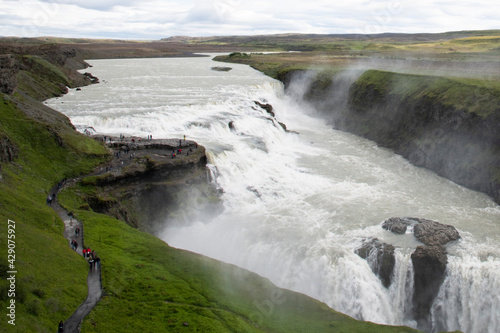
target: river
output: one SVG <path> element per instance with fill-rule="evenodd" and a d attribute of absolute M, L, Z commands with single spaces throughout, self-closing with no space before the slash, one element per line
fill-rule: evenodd
<path fill-rule="evenodd" d="M 244 65 L 230 65 L 233 69 L 228 72 L 212 71 L 211 66 L 221 66 L 206 57 L 188 58 L 93 60 L 90 72 L 101 79 L 101 84 L 84 87 L 79 91 L 72 89 L 65 97 L 48 100 L 47 104 L 67 115 L 75 125 L 91 126 L 102 134 L 152 136 L 156 138 L 188 138 L 206 146 L 213 180 L 223 191 L 223 212 L 213 219 L 165 221 L 165 230 L 159 236 L 172 246 L 196 252 L 246 268 L 268 278 L 276 285 L 306 294 L 324 302 L 333 308 L 356 318 L 386 324 L 416 326 L 410 315 L 412 274 L 410 255 L 417 243 L 412 235 L 396 236 L 381 228 L 381 222 L 390 217 L 409 216 L 430 219 L 455 226 L 461 234 L 461 240 L 447 246 L 449 257 L 447 276 L 432 309 L 432 330 L 461 330 L 465 332 L 500 332 L 500 207 L 485 195 L 463 188 L 424 169 L 417 168 L 389 150 L 378 147 L 374 142 L 335 130 L 284 93 L 280 83 Z M 394 282 L 388 290 L 372 272 L 366 261 L 353 253 L 365 237 L 374 237 L 397 246 Z M 277 119 L 295 133 L 288 133 L 253 102 L 272 103 Z M 233 131 L 228 125 L 232 121 Z"/>

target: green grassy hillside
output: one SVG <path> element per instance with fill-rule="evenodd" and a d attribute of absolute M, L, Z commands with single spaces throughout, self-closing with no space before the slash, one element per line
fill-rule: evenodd
<path fill-rule="evenodd" d="M 373 70 L 368 70 L 355 83 L 356 87 L 362 89 L 370 87 L 376 91 L 382 96 L 393 96 L 402 100 L 407 98 L 409 103 L 415 103 L 419 100 L 424 98 L 433 98 L 445 107 L 455 110 L 462 110 L 484 118 L 500 112 L 500 81 L 495 81 L 460 78 L 453 78 L 434 76 L 400 74 L 392 72 Z"/>
<path fill-rule="evenodd" d="M 84 283 L 87 270 L 86 262 L 72 252 L 63 236 L 63 224 L 50 207 L 46 205 L 46 199 L 50 188 L 63 178 L 90 171 L 93 166 L 105 160 L 107 156 L 103 147 L 77 133 L 69 126 L 64 127 L 60 125 L 55 128 L 50 124 L 35 120 L 26 116 L 16 105 L 12 98 L 2 95 L 0 99 L 0 135 L 5 146 L 9 145 L 17 156 L 11 161 L 7 161 L 4 155 L 1 165 L 0 200 L 0 248 L 2 252 L 0 260 L 2 278 L 0 284 L 1 306 L 4 318 L 0 323 L 0 330 L 4 332 L 52 332 L 59 321 L 68 317 L 86 296 L 87 290 Z M 6 280 L 8 267 L 7 256 L 7 225 L 9 219 L 15 221 L 15 268 L 17 272 L 15 293 L 16 307 L 16 324 L 14 328 L 5 321 L 5 309 L 11 298 L 8 294 L 9 285 Z"/>

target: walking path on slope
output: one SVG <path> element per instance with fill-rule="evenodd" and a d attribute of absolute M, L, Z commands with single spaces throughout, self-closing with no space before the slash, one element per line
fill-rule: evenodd
<path fill-rule="evenodd" d="M 174 158 L 170 152 L 175 153 L 175 158 L 185 158 L 192 154 L 198 150 L 198 145 L 195 141 L 176 139 L 154 139 L 142 140 L 137 137 L 122 137 L 118 138 L 110 136 L 104 136 L 96 135 L 95 138 L 106 144 L 111 150 L 115 157 L 109 162 L 104 164 L 97 168 L 92 174 L 97 175 L 110 172 L 116 175 L 121 173 L 124 168 L 135 162 L 135 158 L 153 154 L 155 159 L 164 163 L 169 163 Z M 87 277 L 88 293 L 86 300 L 79 306 L 69 319 L 64 322 L 64 333 L 79 333 L 81 324 L 83 320 L 97 304 L 102 295 L 101 262 L 93 267 L 89 265 L 89 273 Z M 69 241 L 70 247 L 73 240 L 78 244 L 75 252 L 83 256 L 84 242 L 84 235 L 83 224 L 67 212 L 57 201 L 57 192 L 65 185 L 76 182 L 79 178 L 71 180 L 62 182 L 51 189 L 50 194 L 52 198 L 51 206 L 64 222 L 65 227 L 64 236 Z M 183 153 L 179 152 L 178 148 L 185 149 Z M 79 234 L 74 233 L 77 228 L 80 230 Z M 129 155 L 133 153 L 133 158 Z M 122 154 L 125 150 L 126 154 Z"/>
<path fill-rule="evenodd" d="M 69 319 L 64 322 L 64 333 L 80 333 L 80 326 L 85 316 L 88 315 L 98 302 L 102 295 L 101 272 L 101 264 L 95 265 L 93 269 L 89 266 L 89 273 L 87 277 L 88 293 L 86 300 L 79 306 Z M 57 201 L 57 193 L 59 189 L 58 185 L 50 191 L 55 194 L 51 205 L 54 210 L 60 217 L 63 221 L 65 226 L 64 236 L 71 244 L 72 240 L 76 241 L 78 245 L 76 251 L 78 254 L 83 256 L 84 242 L 84 236 L 82 223 L 69 215 L 67 211 L 61 207 Z M 74 232 L 78 227 L 80 231 L 78 235 Z"/>

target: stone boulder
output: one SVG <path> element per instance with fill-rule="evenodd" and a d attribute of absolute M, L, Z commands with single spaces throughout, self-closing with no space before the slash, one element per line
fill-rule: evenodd
<path fill-rule="evenodd" d="M 449 225 L 442 224 L 438 222 L 429 220 L 423 220 L 414 226 L 414 234 L 417 239 L 421 242 L 429 246 L 444 245 L 452 241 L 457 240 L 461 237 L 458 232 L 453 226 Z"/>
<path fill-rule="evenodd" d="M 382 227 L 383 228 L 397 234 L 405 234 L 408 228 L 412 226 L 414 235 L 419 241 L 429 246 L 440 245 L 445 245 L 451 241 L 458 240 L 460 236 L 457 230 L 453 226 L 442 224 L 438 222 L 426 219 L 409 217 L 392 217 L 383 222 Z"/>
<path fill-rule="evenodd" d="M 394 218 L 390 218 L 383 223 L 382 228 L 390 231 L 397 234 L 405 234 L 407 230 L 407 227 L 415 223 L 409 218 L 405 218 L 393 217 Z"/>
<path fill-rule="evenodd" d="M 383 285 L 387 288 L 391 285 L 395 263 L 394 246 L 380 241 L 376 238 L 371 238 L 364 241 L 361 247 L 355 251 L 361 258 L 366 259 L 374 274 L 376 274 L 380 279 Z"/>
<path fill-rule="evenodd" d="M 411 256 L 414 274 L 414 291 L 412 300 L 413 304 L 414 317 L 418 322 L 418 327 L 425 330 L 428 326 L 429 320 L 430 309 L 434 300 L 438 293 L 441 285 L 445 278 L 447 262 L 447 253 L 444 246 L 450 242 L 461 238 L 458 232 L 453 226 L 426 219 L 409 217 L 393 217 L 383 222 L 382 227 L 385 229 L 397 234 L 405 234 L 408 229 L 412 230 L 414 235 L 417 240 L 424 244 L 418 246 Z"/>

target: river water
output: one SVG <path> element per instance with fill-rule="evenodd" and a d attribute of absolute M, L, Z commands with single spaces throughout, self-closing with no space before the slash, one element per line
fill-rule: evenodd
<path fill-rule="evenodd" d="M 449 259 L 446 278 L 432 309 L 433 330 L 461 330 L 467 332 L 500 332 L 500 207 L 484 195 L 461 187 L 426 170 L 415 167 L 402 158 L 368 140 L 335 130 L 313 116 L 315 112 L 299 105 L 292 96 L 285 95 L 281 84 L 244 65 L 231 65 L 233 70 L 226 72 L 212 71 L 211 67 L 221 65 L 205 58 L 109 60 L 94 60 L 90 71 L 101 79 L 102 83 L 70 91 L 65 97 L 48 100 L 47 104 L 67 115 L 75 125 L 93 126 L 99 133 L 148 136 L 155 138 L 188 138 L 207 147 L 212 178 L 223 191 L 223 213 L 212 219 L 165 221 L 165 230 L 159 236 L 172 246 L 196 252 L 246 268 L 268 278 L 276 285 L 303 293 L 322 301 L 337 310 L 359 319 L 388 324 L 416 326 L 410 315 L 412 275 L 410 255 L 417 244 L 412 235 L 397 236 L 381 228 L 381 222 L 389 217 L 406 216 L 426 218 L 455 226 L 463 238 L 448 247 Z M 353 252 L 366 237 L 374 237 L 397 246 L 394 282 L 389 289 L 384 288 L 367 263 Z M 286 133 L 266 112 L 255 105 L 254 101 L 273 104 L 277 119 L 295 133 Z"/>

